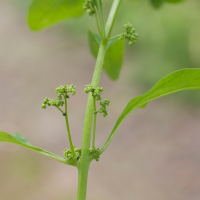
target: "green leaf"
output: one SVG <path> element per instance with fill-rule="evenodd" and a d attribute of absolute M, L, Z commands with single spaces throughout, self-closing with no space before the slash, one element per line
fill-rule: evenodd
<path fill-rule="evenodd" d="M 183 0 L 164 0 L 167 2 L 172 3 L 177 3 L 185 1 Z"/>
<path fill-rule="evenodd" d="M 117 121 L 108 139 L 100 151 L 100 153 L 104 153 L 103 152 L 107 147 L 111 141 L 119 127 L 125 118 L 134 110 L 140 107 L 142 107 L 146 105 L 151 101 L 160 97 L 173 93 L 180 91 L 187 90 L 199 90 L 200 88 L 200 69 L 184 69 L 177 71 L 163 78 L 146 93 L 131 100 L 128 104 L 125 109 L 120 116 Z"/>
<path fill-rule="evenodd" d="M 65 164 L 74 165 L 75 165 L 74 163 L 70 162 L 63 158 L 52 153 L 47 151 L 34 146 L 29 143 L 27 139 L 26 139 L 21 135 L 18 133 L 11 135 L 7 133 L 0 131 L 0 142 L 7 142 L 16 144 L 32 150 L 44 155 L 52 158 L 56 160 Z"/>
<path fill-rule="evenodd" d="M 26 145 L 32 146 L 32 145 L 28 140 L 18 133 L 16 133 L 11 136 L 13 137 L 19 141 L 20 142 Z"/>
<path fill-rule="evenodd" d="M 88 35 L 89 47 L 91 52 L 94 57 L 97 58 L 99 48 L 101 41 L 101 37 L 97 34 L 90 30 L 88 31 Z"/>
<path fill-rule="evenodd" d="M 97 8 L 97 4 L 96 0 L 92 0 L 94 3 Z"/>
<path fill-rule="evenodd" d="M 106 72 L 106 73 L 111 80 L 117 80 L 119 77 L 123 63 L 124 49 L 124 41 L 120 40 L 118 40 L 116 41 L 108 47 L 107 51 L 105 55 L 104 64 L 104 68 Z M 108 44 L 109 46 L 109 43 Z"/>
<path fill-rule="evenodd" d="M 31 29 L 34 30 L 39 30 L 43 28 L 47 27 L 59 21 L 66 19 L 75 17 L 79 17 L 84 11 L 83 12 L 82 6 L 84 2 L 84 0 L 33 0 L 32 5 L 31 3 L 30 9 L 28 15 L 28 23 Z"/>
<path fill-rule="evenodd" d="M 163 4 L 165 1 L 166 0 L 150 0 L 152 4 L 155 8 L 160 8 Z"/>
<path fill-rule="evenodd" d="M 108 43 L 104 61 L 104 66 L 103 66 L 106 73 L 111 80 L 117 80 L 120 74 L 121 68 L 123 63 L 124 49 L 124 41 L 118 40 L 119 39 L 114 39 L 108 42 Z M 96 59 L 97 57 L 99 48 L 101 41 L 101 39 L 99 35 L 90 30 L 89 30 L 88 34 L 89 44 L 90 50 L 92 54 Z"/>

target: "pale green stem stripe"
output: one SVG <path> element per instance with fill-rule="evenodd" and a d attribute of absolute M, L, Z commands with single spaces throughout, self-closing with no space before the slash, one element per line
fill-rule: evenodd
<path fill-rule="evenodd" d="M 93 129 L 93 137 L 92 148 L 95 148 L 95 139 L 96 125 L 96 119 L 97 115 L 96 110 L 96 98 L 92 98 L 94 99 L 94 116 Z"/>
<path fill-rule="evenodd" d="M 107 36 L 108 40 L 111 34 L 111 30 L 112 31 L 115 20 L 120 6 L 122 0 L 114 0 L 113 4 L 112 5 L 111 9 L 106 25 L 105 29 L 106 33 L 106 38 Z"/>
<path fill-rule="evenodd" d="M 102 8 L 100 1 L 102 0 L 97 0 L 97 5 L 98 9 L 97 7 L 98 11 L 100 24 L 101 28 L 101 32 L 102 40 L 104 41 L 106 39 L 106 35 L 104 22 Z"/>
<path fill-rule="evenodd" d="M 119 38 L 121 35 L 120 33 L 119 35 L 109 38 L 108 41 Z"/>
<path fill-rule="evenodd" d="M 101 31 L 98 20 L 97 13 L 96 11 L 95 13 L 95 17 L 97 26 L 100 36 L 103 37 L 101 35 L 102 35 Z"/>

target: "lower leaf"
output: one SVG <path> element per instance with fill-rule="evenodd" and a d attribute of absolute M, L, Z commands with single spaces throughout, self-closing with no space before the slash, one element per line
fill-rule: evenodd
<path fill-rule="evenodd" d="M 43 149 L 41 149 L 32 145 L 28 142 L 28 140 L 18 133 L 11 135 L 7 133 L 0 131 L 0 142 L 7 142 L 16 144 L 32 150 L 49 157 L 54 159 L 65 164 L 72 165 L 76 166 L 75 165 L 75 163 L 70 162 L 61 157 L 54 154 Z"/>

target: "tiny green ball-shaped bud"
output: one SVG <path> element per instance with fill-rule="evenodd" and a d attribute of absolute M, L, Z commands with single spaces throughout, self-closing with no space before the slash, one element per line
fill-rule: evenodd
<path fill-rule="evenodd" d="M 103 92 L 104 90 L 102 87 L 98 87 L 99 92 Z"/>
<path fill-rule="evenodd" d="M 45 98 L 44 100 L 44 104 L 47 104 L 49 102 L 49 98 Z"/>
<path fill-rule="evenodd" d="M 42 109 L 46 109 L 48 107 L 44 104 L 42 104 L 41 107 Z"/>
<path fill-rule="evenodd" d="M 97 114 L 99 112 L 95 111 L 94 110 L 94 114 Z"/>
<path fill-rule="evenodd" d="M 101 100 L 101 96 L 99 96 L 98 98 L 97 96 L 97 101 Z"/>
<path fill-rule="evenodd" d="M 105 117 L 109 114 L 105 113 L 104 112 L 103 117 Z"/>
<path fill-rule="evenodd" d="M 60 94 L 58 94 L 58 100 L 62 100 L 62 95 Z"/>

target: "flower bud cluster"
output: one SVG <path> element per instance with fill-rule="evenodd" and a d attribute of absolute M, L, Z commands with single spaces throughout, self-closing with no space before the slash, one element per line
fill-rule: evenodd
<path fill-rule="evenodd" d="M 71 93 L 73 97 L 76 93 L 75 87 L 72 83 L 71 85 L 67 86 L 69 85 L 65 86 L 63 86 L 61 85 L 60 87 L 56 88 L 56 93 L 58 93 L 58 101 L 61 97 L 62 100 L 62 95 L 66 95 L 67 97 L 68 98 L 69 98 L 67 94 L 67 93 Z"/>
<path fill-rule="evenodd" d="M 75 154 L 75 157 L 73 154 L 71 150 L 72 149 L 65 149 L 63 153 L 64 153 L 64 158 L 68 160 L 73 162 L 75 160 L 79 161 L 78 160 L 80 159 L 81 155 L 81 149 L 75 148 L 75 146 L 73 146 Z"/>
<path fill-rule="evenodd" d="M 88 85 L 86 85 L 86 87 L 84 91 L 86 93 L 87 93 L 91 92 L 93 97 L 96 98 L 97 101 L 101 100 L 101 92 L 103 92 L 104 91 L 102 87 L 99 87 L 95 88 L 90 84 Z"/>
<path fill-rule="evenodd" d="M 73 97 L 76 93 L 75 87 L 72 83 L 72 85 L 66 86 L 61 86 L 57 88 L 56 89 L 56 93 L 58 93 L 58 99 L 57 101 L 52 99 L 46 98 L 45 99 L 42 105 L 40 106 L 44 109 L 48 108 L 46 107 L 49 106 L 53 106 L 57 107 L 65 105 L 64 104 L 64 103 L 62 99 L 62 96 L 66 97 L 64 98 L 69 98 L 68 93 L 71 93 Z"/>
<path fill-rule="evenodd" d="M 135 33 L 135 29 L 131 26 L 133 25 L 129 23 L 125 25 L 124 26 L 126 30 L 126 32 L 121 34 L 119 38 L 119 40 L 123 40 L 127 39 L 129 43 L 129 45 L 131 45 L 135 44 L 138 38 L 138 33 Z"/>
<path fill-rule="evenodd" d="M 106 100 L 100 102 L 101 107 L 98 112 L 101 113 L 103 113 L 103 117 L 106 117 L 108 114 L 106 108 L 106 106 L 109 106 L 110 101 L 108 99 L 104 99 Z"/>
<path fill-rule="evenodd" d="M 94 156 L 96 161 L 99 161 L 100 156 L 99 152 L 99 148 L 89 148 L 89 150 L 90 154 Z"/>
<path fill-rule="evenodd" d="M 42 105 L 41 104 L 41 108 L 46 109 L 48 105 L 49 106 L 54 106 L 58 107 L 59 106 L 63 106 L 64 104 L 65 103 L 61 100 L 59 100 L 57 101 L 52 99 L 46 98 L 45 99 Z"/>
<path fill-rule="evenodd" d="M 95 15 L 96 10 L 95 12 L 95 6 L 93 1 L 91 0 L 86 0 L 84 4 L 83 3 L 83 8 L 91 17 L 94 13 Z"/>

